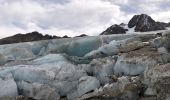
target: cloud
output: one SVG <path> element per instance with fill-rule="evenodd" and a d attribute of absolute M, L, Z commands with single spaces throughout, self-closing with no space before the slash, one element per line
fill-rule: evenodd
<path fill-rule="evenodd" d="M 151 16 L 152 17 L 156 20 L 159 21 L 166 22 L 170 22 L 170 11 L 165 11 L 167 12 L 162 12 L 152 13 Z"/>
<path fill-rule="evenodd" d="M 65 0 L 41 0 L 43 1 L 37 0 L 38 1 L 32 0 L 3 0 L 1 1 L 0 12 L 1 16 L 0 19 L 3 22 L 0 22 L 0 27 L 7 27 L 5 28 L 2 29 L 12 28 L 8 30 L 13 30 L 12 33 L 18 32 L 22 30 L 21 32 L 27 32 L 31 30 L 34 30 L 46 32 L 51 32 L 48 34 L 52 34 L 51 31 L 54 31 L 55 34 L 60 36 L 67 35 L 73 36 L 81 34 L 86 34 L 91 35 L 98 34 L 104 30 L 107 27 L 114 23 L 119 23 L 120 21 L 119 17 L 120 13 L 119 6 L 100 0 L 69 0 L 71 1 Z M 4 33 L 11 35 L 11 31 L 8 31 Z"/>
<path fill-rule="evenodd" d="M 62 36 L 66 35 L 70 36 L 74 36 L 82 34 L 95 35 L 99 34 L 108 27 L 113 24 L 119 24 L 123 22 L 127 23 L 130 18 L 135 14 L 145 13 L 151 15 L 155 20 L 162 21 L 166 21 L 166 22 L 170 21 L 169 17 L 170 7 L 170 0 L 139 0 L 137 3 L 136 0 L 0 0 L 0 37 L 4 37 L 12 35 L 18 33 L 26 33 L 32 31 L 37 31 L 48 34 Z"/>
<path fill-rule="evenodd" d="M 156 12 L 169 11 L 170 9 L 170 0 L 137 0 L 139 1 L 133 0 L 106 0 L 114 4 L 116 4 L 120 6 L 120 9 L 121 11 L 126 13 L 127 14 L 132 13 L 130 14 L 140 13 L 138 14 L 143 13 L 149 14 L 154 12 L 155 14 Z"/>

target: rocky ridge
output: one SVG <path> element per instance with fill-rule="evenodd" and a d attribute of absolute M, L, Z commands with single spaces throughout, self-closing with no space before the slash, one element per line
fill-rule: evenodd
<path fill-rule="evenodd" d="M 62 38 L 71 38 L 66 35 L 62 37 L 49 35 L 48 34 L 44 35 L 41 35 L 43 34 L 36 31 L 33 32 L 32 32 L 24 34 L 19 34 L 21 33 L 12 36 L 0 39 L 0 45 L 5 44 L 19 43 L 24 42 L 36 41 L 43 40 L 55 39 Z"/>
<path fill-rule="evenodd" d="M 166 25 L 165 24 L 165 23 L 156 22 L 149 16 L 145 14 L 140 14 L 142 15 L 136 15 L 129 21 L 128 26 L 130 28 L 135 27 L 135 31 L 137 31 L 138 33 L 138 31 L 142 32 L 151 31 L 161 30 L 165 30 Z"/>
<path fill-rule="evenodd" d="M 104 35 L 115 34 L 125 34 L 127 30 L 128 32 L 128 29 L 125 29 L 119 25 L 115 24 L 116 25 L 113 25 L 105 30 L 105 31 L 100 34 L 100 35 Z"/>
<path fill-rule="evenodd" d="M 26 42 L 33 41 L 44 40 L 53 39 L 60 38 L 60 37 L 48 35 L 44 35 L 44 36 L 40 33 L 35 31 L 30 33 L 24 34 L 17 34 L 13 36 L 8 37 L 1 39 L 0 40 L 0 44 L 8 44 L 15 43 Z"/>
<path fill-rule="evenodd" d="M 167 27 L 170 27 L 170 21 L 169 23 L 161 22 L 157 22 L 154 20 L 149 16 L 145 14 L 140 14 L 142 15 L 134 15 L 130 20 L 127 25 L 123 23 L 122 23 L 119 25 L 115 24 L 106 29 L 105 31 L 100 34 L 101 35 L 116 34 L 125 34 L 129 31 L 127 30 L 131 30 L 133 28 L 135 29 L 132 31 L 137 32 L 144 32 L 153 31 L 162 30 L 166 30 Z"/>

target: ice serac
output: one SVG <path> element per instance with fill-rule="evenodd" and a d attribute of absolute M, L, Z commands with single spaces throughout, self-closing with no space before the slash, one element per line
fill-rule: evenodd
<path fill-rule="evenodd" d="M 59 44 L 49 43 L 47 49 L 47 53 L 65 53 L 72 56 L 83 56 L 87 53 L 91 51 L 96 49 L 102 45 L 102 42 L 100 38 L 98 37 L 90 37 L 86 38 L 86 37 L 84 38 L 81 37 L 77 38 L 73 38 L 73 39 L 69 41 L 65 41 L 65 42 Z"/>
<path fill-rule="evenodd" d="M 80 40 L 76 40 L 71 42 L 68 48 L 67 53 L 67 54 L 75 56 L 83 56 L 87 53 L 91 51 L 96 49 L 101 46 L 102 42 L 100 38 L 96 37 L 91 37 L 89 38 L 83 38 Z"/>
<path fill-rule="evenodd" d="M 169 54 L 159 53 L 158 53 L 156 49 L 152 49 L 151 47 L 147 46 L 144 47 L 138 50 L 132 51 L 126 54 L 121 54 L 123 55 L 119 56 L 114 68 L 114 70 L 115 74 L 128 75 L 137 75 L 141 74 L 147 69 L 149 69 L 153 67 L 158 64 L 164 64 L 170 61 L 169 56 L 170 56 Z"/>
<path fill-rule="evenodd" d="M 7 63 L 7 58 L 2 54 L 0 54 L 0 66 L 5 65 L 3 64 Z"/>
<path fill-rule="evenodd" d="M 120 40 L 114 41 L 116 40 L 112 40 L 109 44 L 106 44 L 100 47 L 96 50 L 94 50 L 86 54 L 84 57 L 89 58 L 96 58 L 100 57 L 111 56 L 116 55 L 121 52 L 120 50 L 124 48 L 120 48 L 126 46 L 126 44 L 127 44 L 135 40 L 138 40 L 134 38 L 128 38 L 126 39 Z M 141 44 L 137 43 L 139 45 L 136 47 L 141 47 L 142 46 L 142 42 Z M 136 48 L 132 48 L 130 49 L 134 49 Z"/>
<path fill-rule="evenodd" d="M 16 82 L 21 84 L 18 85 L 18 88 L 21 88 L 21 90 L 25 89 L 25 91 L 23 95 L 26 96 L 30 95 L 30 97 L 35 98 L 40 98 L 36 96 L 38 95 L 39 97 L 42 93 L 40 92 L 39 91 L 37 95 L 34 95 L 30 94 L 26 95 L 26 91 L 30 91 L 32 94 L 33 90 L 27 89 L 30 87 L 32 89 L 33 87 L 38 89 L 36 90 L 42 89 L 44 88 L 41 88 L 41 85 L 36 85 L 38 84 L 44 84 L 49 86 L 54 89 L 55 89 L 56 93 L 60 93 L 58 94 L 62 96 L 68 96 L 66 95 L 72 92 L 72 91 L 77 89 L 79 79 L 84 76 L 87 76 L 86 72 L 82 70 L 77 69 L 77 67 L 69 62 L 68 62 L 65 60 L 59 60 L 59 58 L 64 59 L 60 54 L 56 55 L 58 54 L 50 54 L 46 56 L 38 59 L 36 60 L 38 61 L 33 61 L 32 65 L 22 65 L 14 66 L 17 68 L 11 67 L 9 67 L 9 69 L 4 70 L 0 73 L 3 75 L 6 75 L 6 73 L 10 73 L 11 72 Z M 41 91 L 43 92 L 44 91 L 47 89 L 43 90 Z M 58 58 L 55 59 L 55 57 L 58 57 Z M 51 58 L 48 56 L 52 56 Z M 46 62 L 45 64 L 45 60 L 47 60 Z M 48 59 L 48 60 L 46 59 L 47 57 Z M 26 82 L 21 82 L 24 81 Z M 35 82 L 36 84 L 34 84 Z M 43 63 L 40 63 L 41 62 Z M 28 88 L 27 87 L 28 85 Z"/>
<path fill-rule="evenodd" d="M 40 56 L 44 55 L 46 48 L 50 40 L 45 40 L 47 41 L 40 41 L 32 43 L 31 48 L 32 51 L 34 55 L 40 55 Z"/>
<path fill-rule="evenodd" d="M 0 99 L 5 98 L 11 97 L 15 97 L 18 96 L 18 91 L 17 86 L 12 76 L 12 74 L 7 74 L 6 76 L 2 77 L 0 77 Z"/>
<path fill-rule="evenodd" d="M 104 58 L 100 58 L 92 60 L 92 62 L 90 64 L 91 68 L 92 66 L 93 75 L 99 80 L 101 85 L 105 85 L 105 84 L 113 82 L 112 78 L 111 77 L 114 73 L 113 69 L 116 61 L 116 58 L 114 57 L 108 57 Z"/>
<path fill-rule="evenodd" d="M 120 75 L 137 75 L 142 73 L 142 71 L 143 73 L 146 66 L 142 64 L 136 64 L 137 61 L 135 60 L 138 58 L 135 58 L 127 59 L 122 56 L 117 58 L 119 59 L 118 60 L 115 65 L 114 70 L 115 74 Z M 140 59 L 137 60 L 142 63 L 142 60 Z"/>
<path fill-rule="evenodd" d="M 78 86 L 78 81 L 81 77 L 86 76 L 88 75 L 85 72 L 85 71 L 77 69 L 76 69 L 75 65 L 63 63 L 63 64 L 60 65 L 60 69 L 58 70 L 52 69 L 56 71 L 56 73 L 55 80 L 54 80 L 50 82 L 49 81 L 50 86 L 55 87 L 58 92 L 61 96 L 65 96 L 69 93 L 71 93 L 74 89 L 75 91 L 77 84 Z"/>
<path fill-rule="evenodd" d="M 83 76 L 85 77 L 81 77 L 78 82 L 79 83 L 77 87 L 77 90 L 67 95 L 68 100 L 74 100 L 74 99 L 79 97 L 88 92 L 93 91 L 98 88 L 99 88 L 100 84 L 98 80 L 94 77 L 88 76 Z"/>
<path fill-rule="evenodd" d="M 38 100 L 59 100 L 60 98 L 59 94 L 56 92 L 55 88 L 51 88 L 50 86 L 44 84 L 34 83 L 30 83 L 23 81 L 22 81 L 18 83 L 18 86 L 21 94 L 27 97 L 32 98 Z"/>
<path fill-rule="evenodd" d="M 22 47 L 16 47 L 18 46 L 14 47 L 2 48 L 2 50 L 0 50 L 1 53 L 5 56 L 8 61 L 11 60 L 27 60 L 35 58 L 35 56 L 30 49 Z"/>
<path fill-rule="evenodd" d="M 120 41 L 116 41 L 114 40 L 110 42 L 110 43 L 100 47 L 96 50 L 91 51 L 91 52 L 86 54 L 85 57 L 90 58 L 94 58 L 107 56 L 111 55 L 109 56 L 114 55 L 115 55 L 119 53 L 119 47 L 121 44 L 125 44 L 125 41 L 124 40 Z"/>

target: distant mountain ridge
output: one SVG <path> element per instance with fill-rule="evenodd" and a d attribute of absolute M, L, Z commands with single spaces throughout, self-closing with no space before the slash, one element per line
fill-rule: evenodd
<path fill-rule="evenodd" d="M 24 34 L 17 34 L 13 36 L 8 37 L 1 39 L 0 40 L 0 44 L 8 44 L 15 43 L 26 42 L 35 41 L 42 40 L 53 39 L 60 38 L 60 37 L 48 35 L 43 35 L 40 33 L 35 31 L 30 33 Z"/>
<path fill-rule="evenodd" d="M 129 21 L 127 25 L 123 23 L 119 25 L 115 24 L 109 27 L 99 35 L 103 35 L 118 34 L 126 34 L 129 28 L 134 28 L 134 31 L 137 32 L 144 32 L 160 30 L 164 30 L 167 28 L 165 27 L 170 27 L 170 22 L 168 23 L 162 22 L 158 22 L 154 21 L 151 17 L 145 14 L 140 14 L 142 15 L 134 15 L 130 21 Z M 8 37 L 1 39 L 0 40 L 0 45 L 5 44 L 17 43 L 24 42 L 36 41 L 43 40 L 53 39 L 60 38 L 71 38 L 66 35 L 62 37 L 56 36 L 47 35 L 46 33 L 46 35 L 42 35 L 42 34 L 36 31 L 35 31 L 33 32 L 32 32 L 24 34 L 18 34 Z M 85 34 L 83 34 L 81 35 L 75 37 L 81 37 L 88 36 Z M 125 27 L 126 26 L 128 27 Z"/>

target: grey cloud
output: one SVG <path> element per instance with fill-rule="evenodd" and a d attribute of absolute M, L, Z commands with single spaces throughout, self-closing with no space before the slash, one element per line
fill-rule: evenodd
<path fill-rule="evenodd" d="M 148 14 L 153 13 L 164 11 L 169 11 L 170 9 L 170 0 L 119 0 L 122 1 L 119 3 L 115 2 L 115 0 L 105 0 L 114 4 L 116 4 L 120 6 L 120 10 L 125 13 L 128 14 L 136 13 L 141 14 L 139 13 L 144 13 Z M 126 1 L 126 3 L 120 3 L 122 2 L 124 1 L 124 2 Z"/>
<path fill-rule="evenodd" d="M 2 20 L 0 23 L 0 28 L 2 27 L 6 29 L 7 28 L 14 27 L 18 29 L 16 30 L 20 30 L 27 31 L 33 29 L 37 29 L 41 31 L 50 31 L 51 33 L 51 29 L 56 30 L 63 32 L 64 31 L 68 31 L 81 34 L 81 33 L 94 34 L 98 33 L 102 31 L 104 27 L 110 25 L 111 22 L 119 12 L 119 10 L 118 6 L 109 4 L 108 3 L 104 4 L 103 3 L 102 1 L 98 0 L 92 0 L 94 1 L 89 0 L 86 2 L 88 0 L 80 0 L 82 1 L 76 0 L 46 0 L 16 0 L 1 0 L 0 11 L 0 20 Z M 120 22 L 115 19 L 114 22 Z"/>
<path fill-rule="evenodd" d="M 91 35 L 98 34 L 108 27 L 113 24 L 118 24 L 122 22 L 127 23 L 131 16 L 135 14 L 145 13 L 151 15 L 156 18 L 160 20 L 169 20 L 165 12 L 170 11 L 170 0 L 0 0 L 0 28 L 1 32 L 5 32 L 9 34 L 13 33 L 22 32 L 27 32 L 31 30 L 37 30 L 42 32 L 53 33 L 51 32 L 57 33 L 61 33 L 59 35 L 64 35 L 68 33 L 70 35 L 86 34 Z M 160 17 L 154 15 L 162 15 Z"/>

